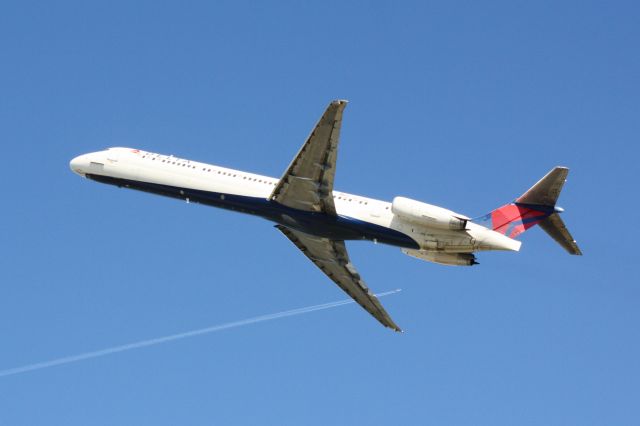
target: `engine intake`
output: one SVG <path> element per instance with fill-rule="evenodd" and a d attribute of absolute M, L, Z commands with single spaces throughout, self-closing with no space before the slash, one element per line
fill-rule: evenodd
<path fill-rule="evenodd" d="M 462 230 L 466 229 L 467 222 L 470 218 L 440 207 L 403 197 L 394 197 L 391 209 L 393 214 L 403 219 L 416 224 L 435 228 L 453 230 Z"/>

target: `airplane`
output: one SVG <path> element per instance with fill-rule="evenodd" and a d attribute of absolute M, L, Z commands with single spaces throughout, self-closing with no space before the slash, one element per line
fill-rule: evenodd
<path fill-rule="evenodd" d="M 403 253 L 419 259 L 446 265 L 469 266 L 477 264 L 474 252 L 494 250 L 520 251 L 521 242 L 514 238 L 537 224 L 570 254 L 581 255 L 581 251 L 559 215 L 564 210 L 555 204 L 565 183 L 569 168 L 556 166 L 520 197 L 480 218 L 474 219 L 441 207 L 399 196 L 388 202 L 334 190 L 337 154 L 345 100 L 336 100 L 331 102 L 293 160 L 279 179 L 137 149 L 117 147 L 78 156 L 70 160 L 71 171 L 94 181 L 258 216 L 268 220 L 326 275 L 384 326 L 396 331 L 401 330 L 365 283 L 351 262 L 345 244 L 348 240 L 366 240 L 399 247 Z"/>

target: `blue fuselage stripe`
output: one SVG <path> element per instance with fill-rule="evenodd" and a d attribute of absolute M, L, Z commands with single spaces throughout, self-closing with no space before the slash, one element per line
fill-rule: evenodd
<path fill-rule="evenodd" d="M 346 216 L 336 216 L 294 209 L 264 198 L 221 193 L 179 187 L 99 175 L 93 175 L 87 174 L 87 178 L 103 183 L 128 188 L 179 199 L 187 199 L 191 202 L 212 206 L 258 216 L 279 224 L 310 234 L 337 240 L 368 240 L 406 248 L 419 249 L 417 242 L 407 235 L 389 228 Z"/>

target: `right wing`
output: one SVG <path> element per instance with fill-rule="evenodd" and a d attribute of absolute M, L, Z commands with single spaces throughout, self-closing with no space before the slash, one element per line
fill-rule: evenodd
<path fill-rule="evenodd" d="M 326 110 L 274 189 L 269 199 L 289 207 L 305 211 L 326 213 L 332 215 L 337 215 L 332 194 L 335 174 L 338 144 L 343 112 L 347 102 L 343 100 L 337 100 L 330 103 Z"/>
<path fill-rule="evenodd" d="M 377 298 L 369 289 L 363 281 L 349 259 L 344 241 L 337 241 L 326 238 L 309 235 L 281 225 L 275 226 L 288 238 L 324 273 L 361 306 L 377 319 L 383 325 L 396 331 L 402 331 L 392 320 Z"/>

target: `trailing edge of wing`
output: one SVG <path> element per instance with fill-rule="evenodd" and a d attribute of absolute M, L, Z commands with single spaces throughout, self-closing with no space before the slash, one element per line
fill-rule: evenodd
<path fill-rule="evenodd" d="M 295 245 L 321 270 L 344 291 L 383 325 L 398 332 L 402 331 L 393 321 L 374 294 L 368 288 L 350 261 L 344 242 L 310 235 L 279 225 L 275 226 Z"/>
<path fill-rule="evenodd" d="M 270 199 L 286 206 L 305 211 L 320 212 L 335 215 L 336 212 L 332 194 L 334 181 L 338 146 L 343 112 L 347 102 L 343 100 L 337 100 L 330 103 L 326 110 L 272 192 Z"/>

